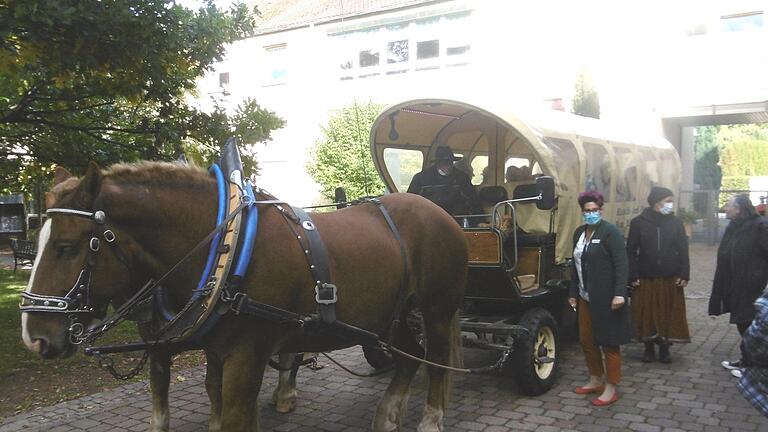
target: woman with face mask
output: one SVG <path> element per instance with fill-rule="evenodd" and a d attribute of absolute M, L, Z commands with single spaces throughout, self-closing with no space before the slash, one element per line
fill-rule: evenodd
<path fill-rule="evenodd" d="M 587 191 L 579 195 L 578 201 L 586 224 L 576 229 L 573 237 L 574 249 L 569 304 L 578 311 L 579 338 L 585 355 L 590 376 L 586 384 L 573 390 L 578 394 L 598 394 L 592 401 L 593 406 L 608 406 L 619 399 L 616 388 L 621 378 L 621 360 L 620 345 L 628 343 L 631 339 L 632 333 L 628 309 L 626 305 L 628 268 L 623 234 L 616 226 L 602 219 L 603 195 L 595 191 Z"/>
<path fill-rule="evenodd" d="M 682 221 L 674 215 L 674 203 L 672 190 L 662 187 L 653 187 L 648 197 L 649 207 L 631 221 L 627 244 L 627 252 L 629 264 L 629 281 L 633 288 L 631 305 L 636 339 L 646 344 L 642 362 L 652 362 L 656 360 L 655 345 L 659 346 L 658 360 L 663 363 L 671 363 L 671 358 L 669 348 L 672 343 L 690 343 L 690 337 L 686 314 L 684 287 L 688 284 L 690 267 L 688 249 L 688 241 Z"/>

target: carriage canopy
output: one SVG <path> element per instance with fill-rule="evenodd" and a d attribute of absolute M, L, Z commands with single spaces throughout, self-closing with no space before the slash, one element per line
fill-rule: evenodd
<path fill-rule="evenodd" d="M 577 196 L 583 190 L 599 190 L 606 197 L 605 218 L 627 231 L 630 219 L 647 206 L 646 198 L 652 186 L 659 185 L 667 187 L 678 193 L 680 180 L 680 160 L 677 152 L 667 140 L 649 133 L 631 132 L 614 127 L 601 121 L 552 110 L 545 111 L 517 110 L 501 100 L 473 102 L 443 99 L 417 99 L 394 105 L 384 110 L 375 121 L 371 133 L 371 151 L 376 168 L 390 192 L 404 192 L 415 174 L 432 163 L 438 145 L 447 145 L 464 159 L 457 166 L 467 171 L 478 190 L 488 186 L 503 186 L 511 199 L 517 185 L 533 183 L 539 173 L 555 178 L 558 207 L 555 214 L 554 229 L 558 235 L 556 261 L 561 262 L 571 255 L 571 234 L 582 222 Z M 527 232 L 542 233 L 549 230 L 549 212 L 536 209 L 533 204 L 520 204 L 517 210 L 518 225 Z"/>

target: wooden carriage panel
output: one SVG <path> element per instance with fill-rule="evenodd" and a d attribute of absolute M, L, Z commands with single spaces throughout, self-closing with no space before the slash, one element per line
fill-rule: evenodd
<path fill-rule="evenodd" d="M 469 257 L 469 265 L 500 265 L 502 260 L 502 239 L 500 233 L 494 231 L 481 230 L 477 231 L 465 231 L 465 237 L 468 243 Z"/>
<path fill-rule="evenodd" d="M 537 247 L 520 247 L 518 250 L 518 257 L 517 274 L 521 291 L 525 292 L 531 290 L 538 288 L 539 282 L 540 265 L 541 259 L 541 248 Z"/>

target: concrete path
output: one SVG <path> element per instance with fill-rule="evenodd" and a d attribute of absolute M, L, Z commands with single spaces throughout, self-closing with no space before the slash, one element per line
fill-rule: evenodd
<path fill-rule="evenodd" d="M 768 431 L 768 419 L 759 414 L 736 390 L 736 380 L 719 365 L 722 360 L 738 358 L 738 333 L 727 322 L 727 317 L 712 319 L 706 316 L 706 307 L 714 266 L 715 248 L 697 244 L 692 246 L 693 281 L 687 290 L 688 316 L 694 343 L 672 347 L 673 363 L 668 365 L 657 363 L 645 364 L 641 362 L 642 348 L 637 343 L 623 348 L 625 360 L 619 402 L 607 408 L 592 408 L 588 397 L 573 394 L 573 388 L 583 383 L 587 375 L 585 363 L 579 346 L 573 342 L 564 345 L 562 368 L 557 384 L 551 391 L 541 397 L 524 397 L 510 379 L 498 376 L 460 376 L 456 378 L 453 400 L 446 415 L 446 429 L 452 431 L 594 431 Z M 389 375 L 376 378 L 355 378 L 321 358 L 326 367 L 318 371 L 302 369 L 298 377 L 300 400 L 296 412 L 285 415 L 278 414 L 268 406 L 269 395 L 275 384 L 276 373 L 270 370 L 267 374 L 261 400 L 262 431 L 368 431 L 376 405 L 388 382 Z M 148 384 L 136 383 L 114 390 L 31 412 L 7 419 L 0 426 L 0 431 L 36 430 L 50 432 L 77 431 L 144 431 L 148 429 L 150 406 Z M 195 369 L 173 373 L 171 430 L 178 431 L 206 431 L 209 406 L 203 383 L 204 369 Z M 414 385 L 404 430 L 415 430 L 423 406 L 422 373 Z M 362 372 L 370 371 L 358 348 L 337 352 L 334 356 L 344 364 Z M 485 353 L 467 350 L 467 365 L 480 365 L 491 361 Z M 85 370 L 82 379 L 88 379 Z"/>

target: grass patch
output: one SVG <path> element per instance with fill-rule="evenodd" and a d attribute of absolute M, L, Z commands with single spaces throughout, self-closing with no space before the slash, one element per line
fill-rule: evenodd
<path fill-rule="evenodd" d="M 24 347 L 21 335 L 21 314 L 18 307 L 21 293 L 26 287 L 30 272 L 21 270 L 14 273 L 10 270 L 0 268 L 0 344 L 3 348 L 0 352 L 0 419 L 32 409 L 110 389 L 126 383 L 115 379 L 106 372 L 100 369 L 95 358 L 86 356 L 80 350 L 67 359 L 44 360 Z M 135 325 L 130 322 L 123 322 L 96 343 L 99 345 L 130 342 L 140 340 Z M 176 368 L 184 368 L 202 365 L 204 357 L 198 352 L 189 352 L 176 357 L 174 361 Z M 142 356 L 142 352 L 113 355 L 117 369 L 123 372 L 129 370 Z M 146 369 L 129 382 L 148 378 Z"/>

